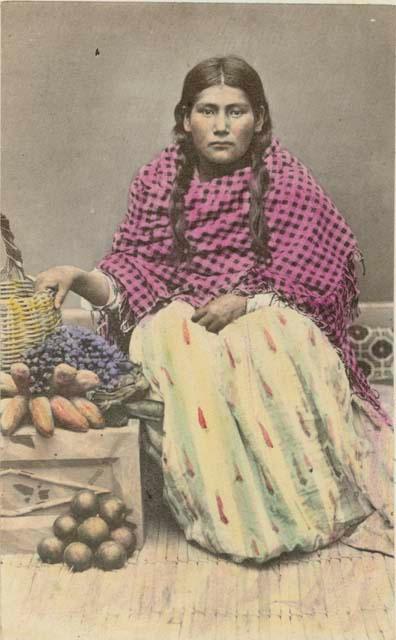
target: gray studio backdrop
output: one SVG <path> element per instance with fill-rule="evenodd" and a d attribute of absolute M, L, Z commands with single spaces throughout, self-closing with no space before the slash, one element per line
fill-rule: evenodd
<path fill-rule="evenodd" d="M 178 100 L 185 72 L 201 59 L 215 54 L 234 53 L 245 57 L 261 74 L 272 111 L 275 132 L 282 142 L 308 165 L 338 205 L 355 232 L 366 257 L 367 276 L 361 280 L 362 301 L 388 301 L 392 299 L 393 254 L 394 98 L 393 36 L 395 25 L 395 8 L 382 6 L 100 3 L 2 3 L 3 210 L 9 217 L 24 255 L 27 271 L 33 274 L 53 264 L 69 263 L 90 269 L 108 248 L 113 230 L 124 214 L 128 184 L 135 171 L 170 141 L 174 105 Z"/>

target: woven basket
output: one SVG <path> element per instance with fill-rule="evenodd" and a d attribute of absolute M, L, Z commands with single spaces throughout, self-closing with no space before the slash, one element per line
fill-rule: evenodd
<path fill-rule="evenodd" d="M 8 372 L 13 363 L 19 361 L 25 350 L 41 343 L 61 322 L 61 312 L 54 308 L 54 292 L 50 290 L 38 293 L 34 293 L 34 284 L 32 279 L 25 276 L 22 265 L 21 253 L 15 247 L 7 218 L 1 213 L 1 233 L 6 249 L 7 261 L 0 274 L 0 370 Z"/>

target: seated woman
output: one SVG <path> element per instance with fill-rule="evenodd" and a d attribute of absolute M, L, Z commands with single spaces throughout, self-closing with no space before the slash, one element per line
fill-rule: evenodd
<path fill-rule="evenodd" d="M 371 433 L 390 434 L 389 421 L 358 365 L 347 339 L 347 328 L 356 311 L 358 295 L 354 265 L 360 254 L 350 228 L 309 171 L 272 136 L 270 114 L 259 75 L 244 60 L 232 56 L 204 60 L 187 74 L 180 101 L 175 108 L 175 141 L 140 171 L 130 186 L 128 211 L 113 240 L 112 249 L 91 273 L 71 266 L 55 267 L 39 275 L 36 288 L 57 287 L 56 305 L 60 306 L 68 290 L 73 290 L 104 311 L 117 312 L 122 333 L 132 332 L 129 348 L 131 360 L 141 363 L 154 397 L 164 400 L 164 436 L 161 456 L 165 498 L 188 539 L 239 562 L 249 558 L 260 563 L 293 550 L 311 551 L 333 542 L 377 510 L 389 526 L 391 520 L 390 473 L 384 456 L 375 470 L 376 484 L 372 487 L 371 444 L 362 414 L 369 415 Z"/>

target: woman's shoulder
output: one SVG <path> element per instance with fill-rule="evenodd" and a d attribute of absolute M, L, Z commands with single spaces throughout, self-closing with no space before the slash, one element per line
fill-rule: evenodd
<path fill-rule="evenodd" d="M 278 138 L 272 138 L 271 144 L 268 148 L 264 156 L 264 162 L 268 170 L 274 184 L 277 184 L 280 188 L 285 187 L 293 190 L 297 189 L 307 197 L 307 192 L 312 195 L 316 192 L 323 192 L 325 191 L 316 178 L 314 172 L 295 155 L 291 152 L 280 142 Z"/>
<path fill-rule="evenodd" d="M 270 171 L 281 171 L 283 170 L 287 172 L 296 168 L 301 168 L 306 169 L 302 163 L 285 147 L 277 137 L 273 136 L 270 144 L 264 154 L 264 161 Z"/>
<path fill-rule="evenodd" d="M 149 189 L 153 187 L 164 186 L 168 186 L 172 185 L 175 179 L 177 167 L 177 161 L 180 154 L 178 146 L 175 144 L 171 144 L 158 153 L 151 161 L 140 168 L 136 176 L 135 180 L 145 187 Z"/>
<path fill-rule="evenodd" d="M 326 226 L 338 226 L 347 230 L 351 233 L 344 218 L 338 209 L 335 203 L 327 191 L 316 178 L 312 170 L 280 143 L 278 139 L 273 139 L 271 146 L 267 150 L 264 160 L 270 175 L 270 187 L 266 197 L 267 210 L 277 224 L 283 224 L 290 227 L 291 221 L 291 216 L 295 216 L 299 227 L 315 225 L 322 228 Z"/>

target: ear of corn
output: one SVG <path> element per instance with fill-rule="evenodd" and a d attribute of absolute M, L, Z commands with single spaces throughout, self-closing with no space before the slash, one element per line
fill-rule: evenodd
<path fill-rule="evenodd" d="M 54 433 L 54 421 L 49 399 L 45 396 L 38 396 L 30 399 L 29 404 L 29 408 L 33 423 L 38 433 L 45 437 L 51 437 Z"/>
<path fill-rule="evenodd" d="M 61 363 L 54 368 L 54 370 L 51 381 L 51 392 L 53 393 L 62 395 L 67 397 L 70 396 L 72 386 L 76 377 L 77 369 L 65 363 Z"/>
<path fill-rule="evenodd" d="M 8 397 L 9 398 L 4 398 L 0 399 L 0 416 L 4 413 L 5 409 L 9 403 L 12 398 Z"/>
<path fill-rule="evenodd" d="M 0 397 L 7 397 L 14 396 L 18 394 L 18 389 L 11 375 L 4 372 L 0 372 Z"/>
<path fill-rule="evenodd" d="M 50 405 L 55 419 L 64 427 L 71 430 L 79 432 L 86 432 L 89 428 L 89 424 L 87 420 L 68 399 L 57 394 L 50 399 Z"/>
<path fill-rule="evenodd" d="M 80 369 L 77 373 L 75 380 L 76 389 L 80 389 L 80 393 L 84 393 L 95 388 L 100 385 L 100 380 L 98 376 L 92 371 Z"/>
<path fill-rule="evenodd" d="M 52 381 L 55 389 L 62 386 L 71 384 L 76 377 L 77 373 L 77 369 L 65 363 L 61 363 L 54 368 L 53 376 Z"/>
<path fill-rule="evenodd" d="M 29 385 L 31 381 L 30 371 L 28 366 L 24 363 L 18 362 L 11 365 L 10 372 L 12 378 L 17 388 L 19 393 L 24 394 L 28 394 L 29 389 Z"/>
<path fill-rule="evenodd" d="M 89 423 L 92 428 L 103 428 L 105 423 L 104 417 L 98 407 L 94 403 L 83 397 L 74 396 L 70 399 L 73 404 L 83 416 L 87 419 Z"/>
<path fill-rule="evenodd" d="M 11 435 L 21 423 L 28 410 L 28 397 L 19 394 L 10 399 L 10 400 L 7 404 L 1 416 L 1 430 L 4 435 Z"/>
<path fill-rule="evenodd" d="M 60 395 L 69 399 L 72 394 L 73 396 L 74 383 L 73 381 L 69 383 L 61 384 L 59 382 L 55 384 L 52 380 L 50 391 L 50 395 L 52 394 L 56 395 Z"/>

